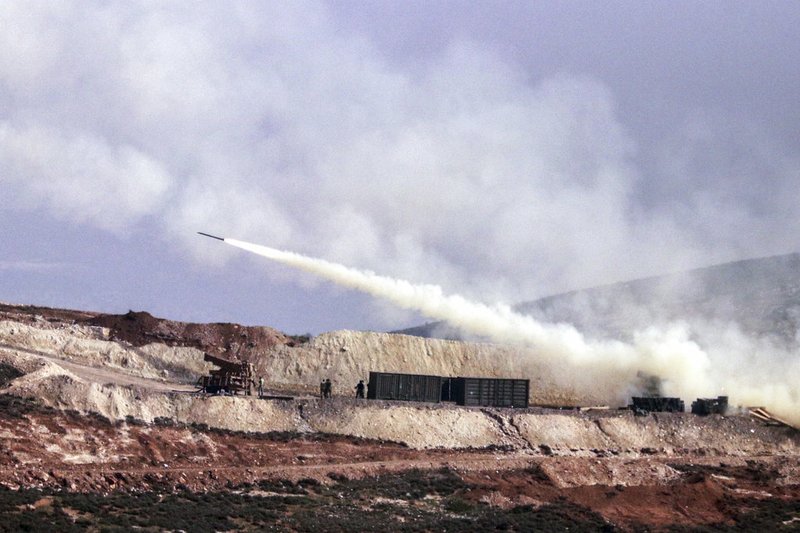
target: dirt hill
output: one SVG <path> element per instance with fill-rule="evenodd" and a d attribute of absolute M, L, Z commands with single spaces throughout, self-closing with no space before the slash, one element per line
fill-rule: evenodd
<path fill-rule="evenodd" d="M 0 484 L 16 493 L 0 492 L 0 516 L 10 526 L 64 529 L 76 524 L 99 527 L 125 519 L 130 526 L 196 530 L 273 527 L 301 531 L 354 521 L 369 530 L 391 521 L 409 524 L 410 529 L 486 530 L 501 527 L 516 529 L 634 529 L 689 525 L 718 525 L 765 518 L 770 526 L 800 518 L 800 438 L 795 430 L 735 413 L 700 417 L 681 412 L 637 416 L 630 410 L 577 411 L 535 407 L 524 409 L 463 408 L 455 405 L 355 400 L 351 387 L 370 370 L 456 375 L 532 376 L 532 401 L 539 404 L 591 403 L 592 397 L 579 397 L 536 368 L 535 359 L 511 347 L 362 332 L 332 332 L 309 339 L 291 337 L 268 327 L 244 327 L 233 324 L 188 324 L 155 318 L 144 312 L 111 315 L 0 304 Z M 205 396 L 196 393 L 195 381 L 210 370 L 203 352 L 251 362 L 268 380 L 268 400 L 250 396 Z M 205 517 L 206 507 L 194 505 L 207 490 L 218 495 L 212 508 L 225 509 L 224 517 Z M 324 376 L 335 380 L 334 399 L 321 400 L 313 393 Z M 144 515 L 124 494 L 158 495 Z M 274 506 L 275 514 L 253 515 L 265 506 Z M 104 514 L 108 508 L 122 509 L 114 517 Z M 6 509 L 1 502 L 17 502 Z"/>

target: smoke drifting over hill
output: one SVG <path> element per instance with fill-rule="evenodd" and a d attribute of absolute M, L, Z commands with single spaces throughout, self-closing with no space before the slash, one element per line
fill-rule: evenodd
<path fill-rule="evenodd" d="M 418 285 L 318 259 L 237 240 L 225 238 L 225 243 L 324 278 L 342 286 L 358 290 L 389 301 L 401 307 L 418 311 L 430 318 L 444 320 L 467 331 L 504 343 L 518 343 L 535 348 L 538 355 L 566 385 L 577 387 L 591 387 L 606 394 L 607 402 L 620 403 L 639 388 L 642 373 L 657 376 L 663 380 L 663 393 L 691 399 L 726 394 L 734 404 L 765 406 L 796 422 L 800 422 L 800 399 L 795 385 L 800 377 L 800 366 L 796 357 L 772 352 L 754 361 L 757 350 L 764 348 L 730 330 L 721 350 L 705 351 L 689 337 L 686 325 L 674 324 L 663 329 L 651 327 L 636 333 L 631 342 L 608 340 L 589 340 L 569 324 L 546 324 L 515 312 L 508 306 L 499 304 L 491 306 L 471 301 L 459 295 L 447 295 L 436 285 Z"/>
<path fill-rule="evenodd" d="M 87 239 L 113 238 L 162 265 L 162 248 L 124 241 L 138 232 L 171 242 L 181 261 L 193 256 L 207 266 L 215 252 L 197 245 L 192 231 L 205 227 L 419 282 L 429 282 L 468 297 L 512 301 L 721 261 L 789 251 L 798 246 L 797 130 L 797 7 L 787 5 L 725 10 L 714 6 L 628 5 L 553 7 L 548 2 L 462 3 L 458 10 L 422 1 L 411 10 L 344 2 L 159 3 L 90 0 L 0 4 L 0 86 L 0 213 L 19 249 L 18 266 L 35 260 L 60 262 L 55 253 L 30 258 L 25 226 L 66 225 L 77 233 L 64 247 L 75 247 Z M 164 294 L 143 279 L 115 302 L 122 310 L 134 306 L 156 310 Z M 74 284 L 35 279 L 26 288 L 43 292 L 79 291 Z M 227 319 L 251 321 L 267 314 L 262 304 Z M 102 263 L 89 276 L 107 279 L 109 269 Z M 319 329 L 299 321 L 291 327 Z M 6 281 L 8 293 L 21 283 Z"/>

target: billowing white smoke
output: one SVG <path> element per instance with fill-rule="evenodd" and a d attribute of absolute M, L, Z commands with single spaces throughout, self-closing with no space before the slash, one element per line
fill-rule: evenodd
<path fill-rule="evenodd" d="M 632 343 L 617 341 L 589 341 L 570 324 L 543 324 L 530 317 L 514 312 L 508 305 L 496 304 L 491 306 L 470 301 L 458 295 L 445 295 L 439 286 L 431 285 L 418 285 L 286 251 L 226 238 L 226 243 L 327 279 L 339 285 L 358 290 L 388 300 L 401 307 L 418 311 L 430 318 L 444 320 L 467 331 L 504 343 L 517 343 L 533 348 L 540 362 L 552 368 L 564 368 L 573 375 L 573 385 L 593 388 L 591 393 L 610 402 L 623 402 L 634 389 L 641 373 L 661 377 L 663 393 L 689 398 L 706 397 L 724 393 L 730 396 L 732 402 L 748 405 L 764 405 L 795 421 L 799 420 L 800 400 L 790 378 L 800 376 L 800 369 L 795 365 L 783 379 L 765 386 L 751 380 L 746 368 L 732 368 L 730 364 L 721 365 L 689 338 L 688 329 L 679 324 L 663 329 L 650 328 L 635 334 Z"/>

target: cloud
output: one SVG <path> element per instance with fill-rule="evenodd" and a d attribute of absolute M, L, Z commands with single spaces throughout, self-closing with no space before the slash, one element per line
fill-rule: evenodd
<path fill-rule="evenodd" d="M 12 190 L 21 205 L 76 224 L 87 224 L 118 233 L 145 223 L 160 225 L 166 236 L 205 260 L 212 259 L 193 237 L 198 228 L 292 249 L 418 281 L 430 282 L 486 300 L 519 300 L 551 292 L 691 266 L 748 252 L 775 251 L 784 243 L 778 236 L 754 246 L 745 234 L 750 227 L 762 235 L 775 225 L 775 218 L 763 214 L 776 204 L 766 193 L 743 208 L 735 200 L 755 182 L 764 165 L 740 166 L 736 192 L 729 201 L 715 202 L 714 193 L 730 176 L 716 174 L 705 189 L 696 182 L 708 174 L 696 164 L 695 137 L 676 136 L 664 143 L 662 171 L 651 177 L 639 163 L 646 158 L 619 116 L 614 95 L 602 79 L 576 72 L 535 78 L 525 68 L 481 43 L 457 39 L 412 64 L 395 61 L 363 35 L 340 31 L 324 3 L 153 4 L 148 2 L 62 2 L 0 6 L 0 23 L 11 30 L 0 35 L 0 181 Z M 708 166 L 722 170 L 732 156 L 725 133 L 741 126 L 709 123 Z M 791 158 L 771 167 L 787 185 L 796 175 Z M 772 161 L 768 137 L 759 137 L 755 161 Z M 796 219 L 796 203 L 783 202 L 780 207 Z M 642 190 L 653 192 L 650 204 L 644 203 Z"/>
<path fill-rule="evenodd" d="M 0 121 L 0 159 L 4 173 L 2 180 L 18 192 L 17 201 L 37 208 L 41 203 L 50 212 L 73 221 L 90 223 L 105 230 L 118 231 L 136 223 L 140 218 L 161 210 L 166 200 L 172 181 L 163 166 L 132 146 L 109 146 L 106 140 L 82 133 L 66 133 L 41 127 L 19 129 Z"/>

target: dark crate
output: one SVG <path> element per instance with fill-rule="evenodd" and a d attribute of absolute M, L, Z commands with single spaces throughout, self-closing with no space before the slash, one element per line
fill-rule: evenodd
<path fill-rule="evenodd" d="M 519 379 L 489 378 L 473 378 L 457 377 L 448 379 L 443 388 L 443 398 L 449 396 L 449 400 L 463 406 L 479 406 L 527 408 L 529 400 L 529 380 Z"/>
<path fill-rule="evenodd" d="M 632 409 L 650 412 L 685 412 L 685 404 L 680 398 L 666 397 L 632 397 Z"/>
<path fill-rule="evenodd" d="M 407 401 L 436 402 L 440 401 L 443 378 L 438 376 L 403 374 L 395 373 L 370 372 L 367 395 L 368 399 L 397 400 Z"/>
<path fill-rule="evenodd" d="M 698 415 L 725 414 L 728 406 L 728 396 L 720 396 L 716 398 L 698 398 L 696 401 L 692 402 L 691 408 L 691 412 Z"/>

